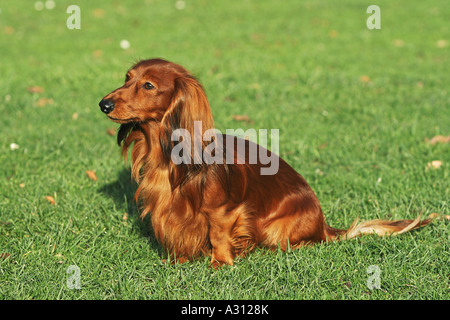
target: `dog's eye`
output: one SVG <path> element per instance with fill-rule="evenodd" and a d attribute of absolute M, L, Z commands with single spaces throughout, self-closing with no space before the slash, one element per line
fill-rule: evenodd
<path fill-rule="evenodd" d="M 127 74 L 125 78 L 125 82 L 128 82 L 130 78 L 129 74 Z"/>
<path fill-rule="evenodd" d="M 144 83 L 143 88 L 147 90 L 150 90 L 154 88 L 153 84 L 149 82 L 145 82 L 147 83 Z"/>

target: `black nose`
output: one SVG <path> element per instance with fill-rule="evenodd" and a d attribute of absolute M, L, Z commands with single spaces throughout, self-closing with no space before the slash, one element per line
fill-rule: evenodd
<path fill-rule="evenodd" d="M 114 110 L 115 106 L 113 101 L 109 100 L 102 99 L 99 104 L 101 111 L 105 113 L 106 114 L 108 114 Z"/>

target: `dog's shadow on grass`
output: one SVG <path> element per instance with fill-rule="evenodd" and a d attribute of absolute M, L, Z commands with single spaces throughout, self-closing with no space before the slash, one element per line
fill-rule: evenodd
<path fill-rule="evenodd" d="M 161 247 L 158 243 L 153 232 L 149 215 L 143 219 L 140 219 L 140 213 L 138 205 L 134 199 L 134 194 L 137 188 L 137 184 L 132 180 L 130 171 L 126 169 L 122 169 L 118 175 L 117 180 L 101 187 L 100 187 L 99 191 L 112 199 L 117 207 L 123 206 L 125 201 L 129 224 L 133 223 L 136 229 L 140 231 L 141 235 L 147 238 L 151 249 L 157 251 L 161 257 L 164 255 Z"/>

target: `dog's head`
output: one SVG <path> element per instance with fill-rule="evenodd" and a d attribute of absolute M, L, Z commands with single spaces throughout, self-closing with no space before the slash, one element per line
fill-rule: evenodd
<path fill-rule="evenodd" d="M 193 146 L 194 140 L 198 140 L 202 146 L 201 138 L 194 131 L 194 125 L 195 121 L 201 121 L 201 132 L 213 128 L 213 120 L 208 100 L 200 83 L 185 69 L 180 65 L 161 59 L 141 60 L 127 72 L 124 85 L 105 96 L 99 103 L 100 108 L 112 121 L 122 124 L 118 136 L 118 141 L 120 145 L 130 132 L 144 123 L 151 122 L 159 127 L 159 137 L 163 153 L 169 157 L 174 144 L 172 140 L 172 133 L 177 129 L 185 129 L 190 135 Z"/>
<path fill-rule="evenodd" d="M 176 89 L 176 82 L 180 79 L 188 75 L 188 72 L 180 66 L 161 59 L 141 60 L 129 70 L 126 74 L 124 85 L 105 96 L 99 103 L 101 109 L 111 120 L 121 124 L 132 122 L 161 121 L 163 117 L 170 105 Z"/>

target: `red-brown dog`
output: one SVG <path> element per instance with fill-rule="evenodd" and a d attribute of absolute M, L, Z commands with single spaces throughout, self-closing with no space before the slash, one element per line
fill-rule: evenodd
<path fill-rule="evenodd" d="M 121 124 L 118 134 L 118 142 L 126 159 L 131 144 L 132 175 L 139 185 L 134 198 L 140 199 L 143 205 L 142 218 L 151 212 L 151 222 L 156 237 L 172 258 L 182 262 L 204 254 L 212 257 L 211 262 L 215 267 L 222 263 L 233 264 L 235 257 L 242 256 L 257 246 L 282 249 L 337 239 L 348 239 L 365 233 L 390 234 L 399 234 L 428 224 L 432 219 L 420 221 L 420 219 L 391 221 L 377 220 L 359 223 L 354 222 L 348 230 L 338 230 L 327 225 L 317 197 L 304 179 L 282 159 L 258 146 L 279 164 L 276 174 L 263 175 L 260 170 L 268 166 L 260 161 L 250 161 L 251 142 L 231 136 L 221 135 L 220 139 L 227 148 L 219 149 L 224 153 L 218 157 L 226 158 L 225 153 L 232 151 L 234 163 L 227 161 L 207 161 L 195 152 L 204 151 L 210 144 L 195 132 L 195 125 L 200 124 L 201 133 L 214 128 L 213 119 L 208 101 L 200 83 L 181 66 L 161 59 L 152 59 L 139 62 L 128 71 L 124 85 L 106 96 L 99 104 L 103 112 L 113 121 Z M 178 130 L 184 130 L 183 142 L 193 154 L 183 154 L 185 158 L 193 161 L 177 163 L 173 162 L 173 151 L 176 145 L 172 134 Z M 245 145 L 244 155 L 236 146 L 231 151 L 228 145 L 237 146 L 239 141 Z"/>

